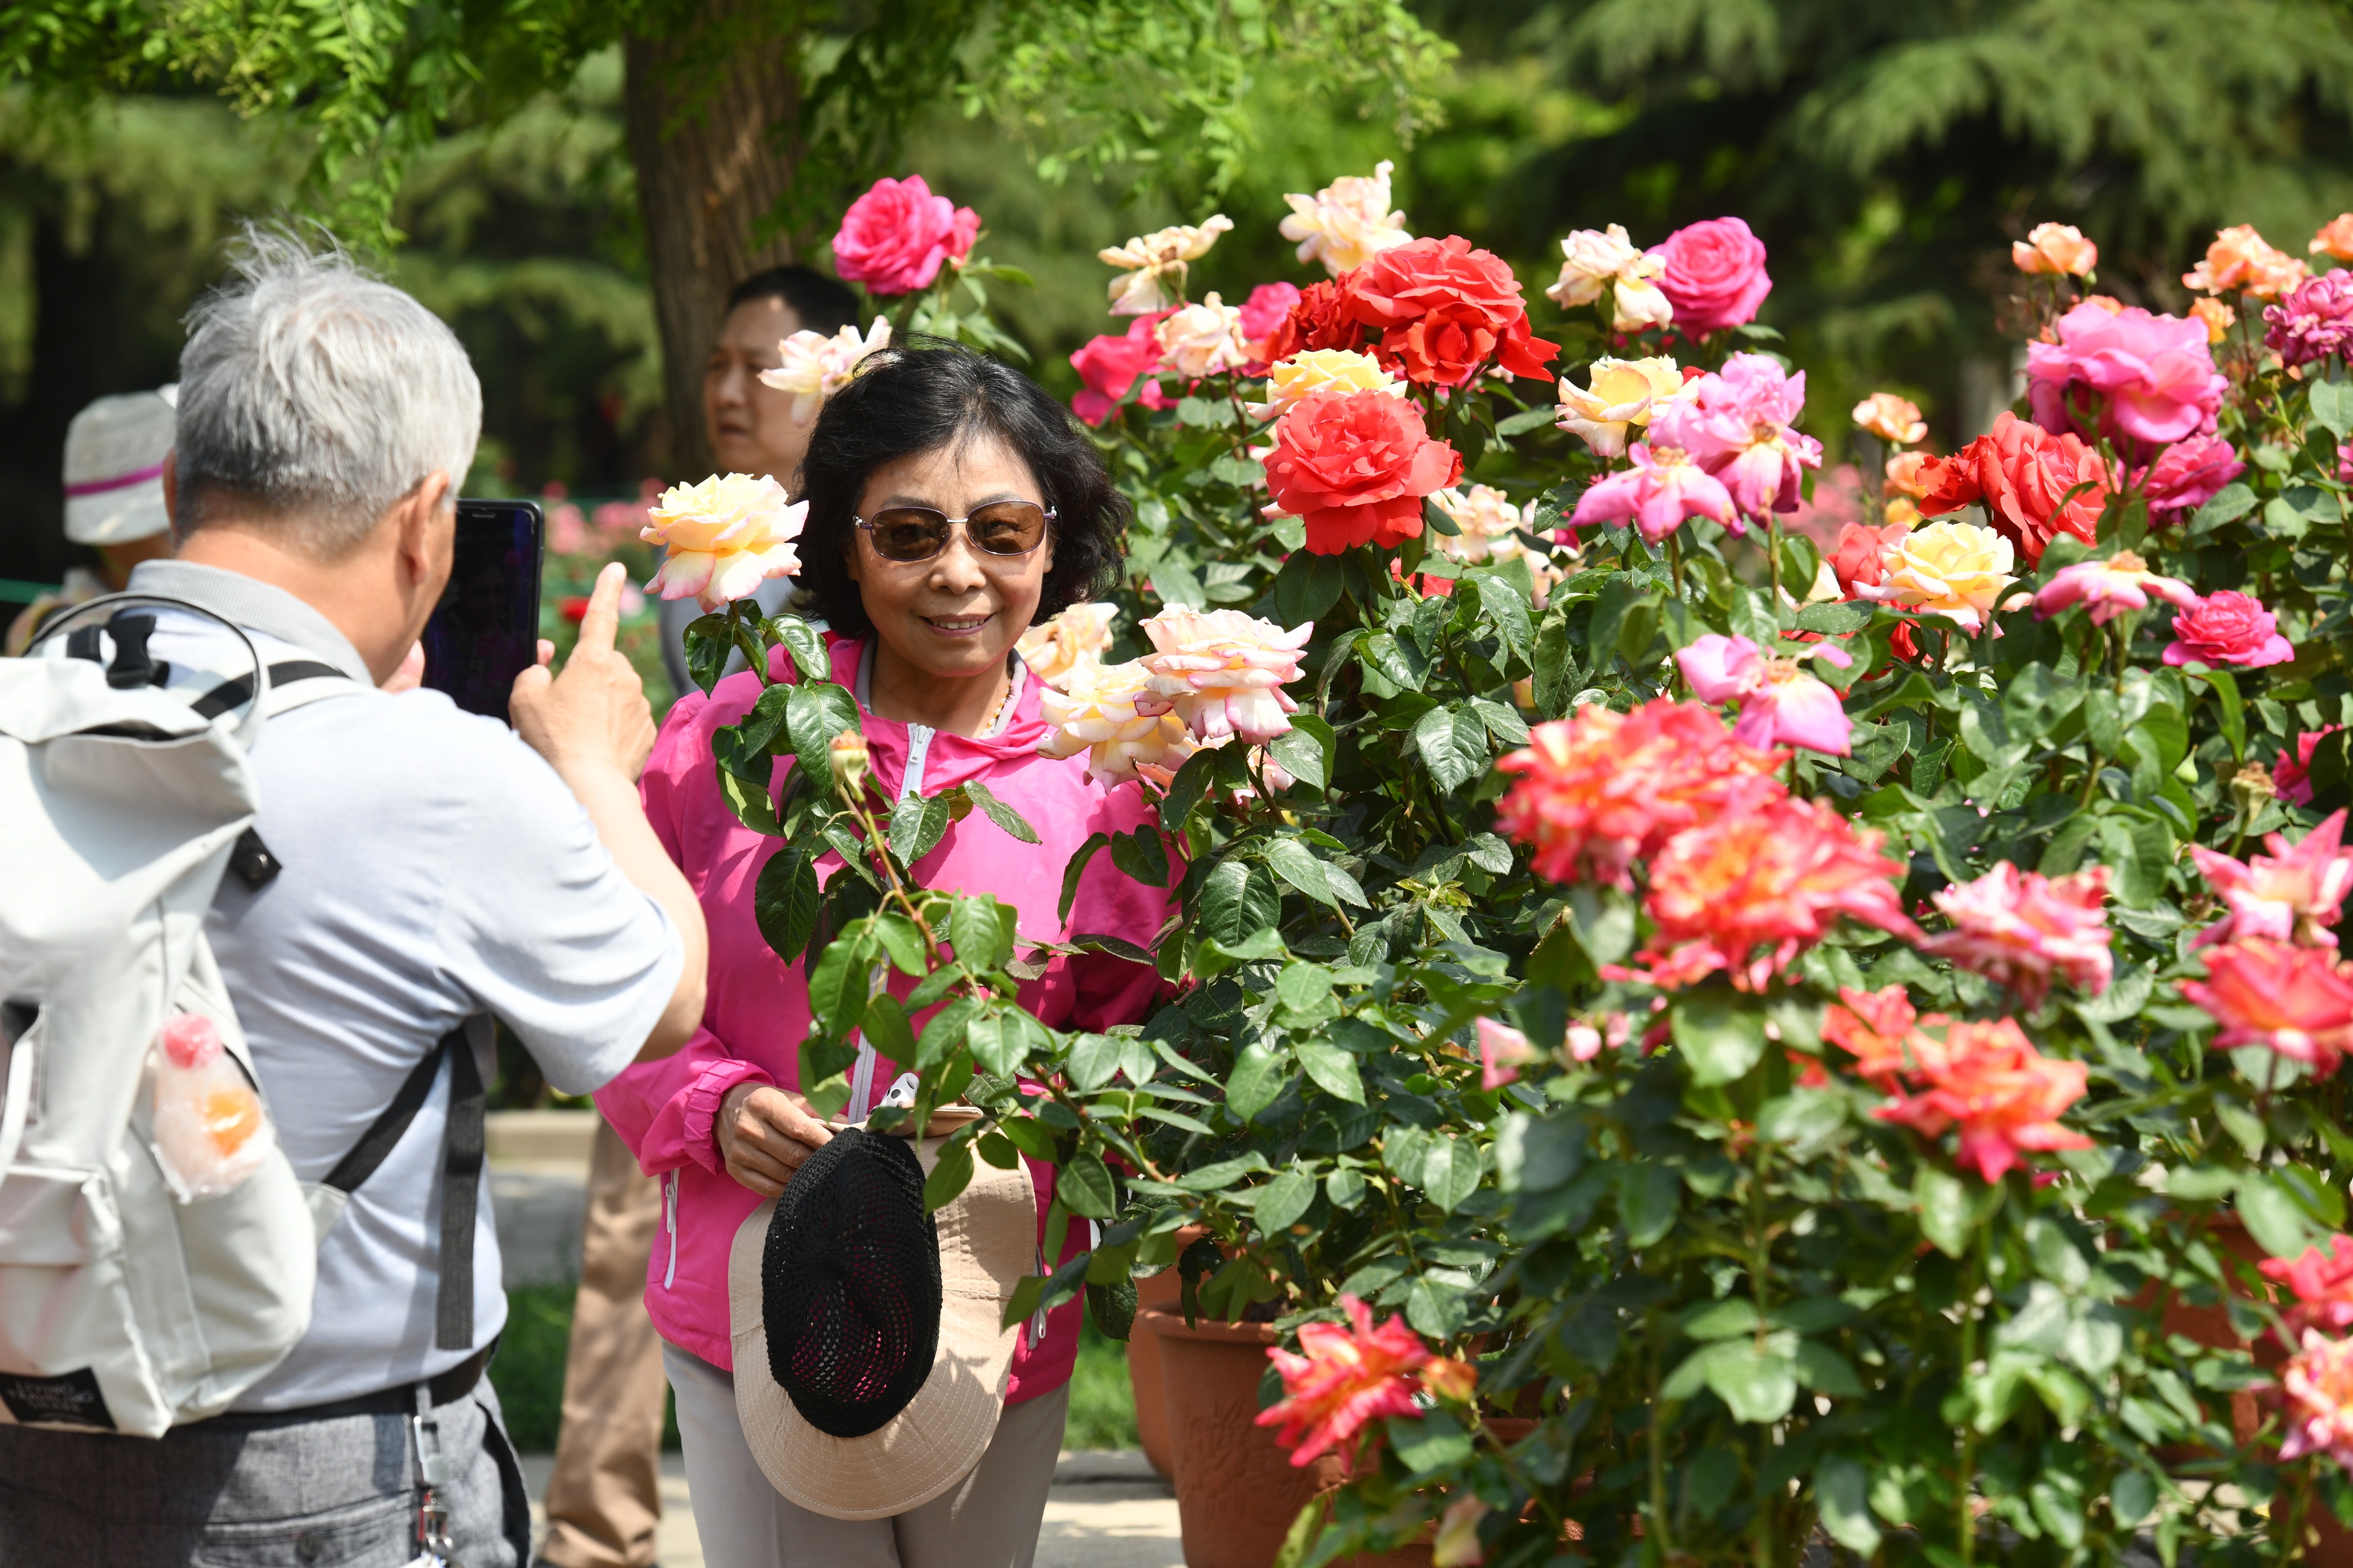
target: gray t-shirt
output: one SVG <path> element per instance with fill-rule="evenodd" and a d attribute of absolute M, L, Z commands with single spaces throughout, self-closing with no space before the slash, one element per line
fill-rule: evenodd
<path fill-rule="evenodd" d="M 257 892 L 227 876 L 206 926 L 283 1144 L 299 1177 L 318 1181 L 352 1148 L 422 1057 L 464 1019 L 493 1014 L 512 1028 L 557 1090 L 578 1094 L 598 1089 L 631 1062 L 671 996 L 684 959 L 681 939 L 658 904 L 620 875 L 583 808 L 544 761 L 498 721 L 462 712 L 437 691 L 377 692 L 354 650 L 323 616 L 287 593 L 236 574 L 176 561 L 140 565 L 132 586 L 201 604 L 248 629 L 266 660 L 313 659 L 352 673 L 357 687 L 271 719 L 254 750 L 261 802 L 255 827 L 284 869 Z M 449 1087 L 445 1070 L 406 1134 L 353 1199 L 322 1247 L 311 1328 L 286 1361 L 236 1404 L 240 1411 L 284 1410 L 333 1401 L 438 1374 L 471 1352 L 434 1347 L 439 1227 L 437 1180 Z M 205 689 L 248 670 L 242 644 L 208 620 L 164 612 L 151 649 L 172 663 L 172 688 Z M 506 1319 L 487 1176 L 479 1201 L 475 1259 L 475 1347 L 489 1344 Z"/>

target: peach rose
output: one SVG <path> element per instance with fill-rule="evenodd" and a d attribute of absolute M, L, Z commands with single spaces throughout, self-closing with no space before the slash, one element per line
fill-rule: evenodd
<path fill-rule="evenodd" d="M 1062 758 L 1090 752 L 1090 776 L 1108 786 L 1139 776 L 1139 769 L 1181 760 L 1198 747 L 1166 700 L 1152 692 L 1150 673 L 1140 660 L 1113 666 L 1087 661 L 1070 671 L 1061 689 L 1050 687 L 1040 693 L 1040 716 L 1056 730 L 1038 749 L 1045 754 Z"/>
<path fill-rule="evenodd" d="M 640 539 L 665 547 L 665 560 L 649 586 L 668 600 L 693 595 L 708 613 L 751 594 L 764 580 L 797 574 L 800 563 L 793 541 L 799 536 L 808 510 L 807 501 L 788 502 L 784 488 L 772 478 L 736 473 L 669 489 L 650 510 Z"/>
<path fill-rule="evenodd" d="M 1112 647 L 1111 626 L 1120 614 L 1116 605 L 1109 604 L 1080 604 L 1070 606 L 1045 623 L 1034 625 L 1019 638 L 1016 648 L 1028 668 L 1047 687 L 1064 687 L 1072 672 L 1082 665 L 1097 661 Z"/>
<path fill-rule="evenodd" d="M 1503 491 L 1482 485 L 1439 490 L 1429 498 L 1461 531 L 1454 536 L 1433 534 L 1431 542 L 1439 552 L 1453 561 L 1469 564 L 1510 559 L 1525 552 L 1514 536 L 1515 531 L 1528 525 L 1534 512 L 1534 501 L 1524 508 L 1514 507 Z"/>
<path fill-rule="evenodd" d="M 1234 227 L 1230 219 L 1217 214 L 1199 226 L 1175 226 L 1131 239 L 1124 246 L 1104 248 L 1097 253 L 1102 262 L 1125 269 L 1109 284 L 1110 313 L 1116 315 L 1151 315 L 1180 303 L 1190 261 L 1205 255 L 1219 236 Z"/>
<path fill-rule="evenodd" d="M 2304 279 L 2307 272 L 2306 263 L 2269 246 L 2251 225 L 2240 225 L 2220 230 L 2198 266 L 2181 278 L 2185 287 L 2212 295 L 2242 290 L 2266 299 L 2274 298 Z"/>
<path fill-rule="evenodd" d="M 2346 213 L 2339 216 L 2322 227 L 2308 243 L 2308 252 L 2315 255 L 2327 254 L 2338 260 L 2353 262 L 2353 213 Z"/>
<path fill-rule="evenodd" d="M 1288 193 L 1284 198 L 1293 211 L 1279 224 L 1282 237 L 1298 242 L 1297 257 L 1301 261 L 1319 260 L 1335 278 L 1360 267 L 1381 251 L 1407 243 L 1412 237 L 1405 227 L 1406 214 L 1390 210 L 1392 161 L 1383 160 L 1371 176 L 1343 176 L 1313 195 Z"/>
<path fill-rule="evenodd" d="M 1249 362 L 1250 351 L 1240 333 L 1239 309 L 1225 306 L 1214 290 L 1199 303 L 1177 309 L 1159 323 L 1155 335 L 1163 352 L 1163 367 L 1189 380 L 1240 369 Z"/>
<path fill-rule="evenodd" d="M 1882 392 L 1871 395 L 1852 409 L 1853 423 L 1861 429 L 1895 446 L 1909 446 L 1923 440 L 1927 431 L 1918 406 L 1898 395 Z"/>
<path fill-rule="evenodd" d="M 2019 271 L 2029 274 L 2070 275 L 2089 279 L 2097 264 L 2098 253 L 2096 246 L 2073 226 L 2047 222 L 2037 226 L 2024 241 L 2012 243 L 2012 261 Z"/>
<path fill-rule="evenodd" d="M 2237 313 L 2232 307 L 2218 299 L 2208 297 L 2192 301 L 2188 315 L 2204 324 L 2210 346 L 2222 342 L 2237 321 Z"/>
<path fill-rule="evenodd" d="M 794 395 L 790 416 L 796 425 L 811 425 L 826 400 L 853 379 L 865 358 L 888 347 L 891 335 L 890 321 L 878 315 L 863 338 L 853 325 L 845 325 L 831 338 L 807 329 L 796 332 L 779 343 L 780 364 L 776 369 L 759 372 L 762 384 Z"/>
<path fill-rule="evenodd" d="M 1205 612 L 1174 605 L 1141 626 L 1155 650 L 1143 660 L 1152 693 L 1170 704 L 1199 742 L 1215 746 L 1231 734 L 1261 744 L 1288 731 L 1296 705 L 1281 689 L 1299 677 L 1302 655 L 1313 630 L 1313 622 L 1288 630 L 1235 609 Z"/>

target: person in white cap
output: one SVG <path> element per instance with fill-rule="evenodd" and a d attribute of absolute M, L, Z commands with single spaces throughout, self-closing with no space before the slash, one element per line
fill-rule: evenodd
<path fill-rule="evenodd" d="M 10 626 L 0 652 L 19 656 L 48 616 L 58 610 L 124 587 L 134 565 L 172 554 L 173 542 L 162 483 L 164 459 L 173 447 L 177 386 L 100 397 L 79 412 L 69 427 L 64 454 L 65 534 L 69 541 L 96 550 L 99 568 L 69 567 L 61 591 L 37 597 Z"/>

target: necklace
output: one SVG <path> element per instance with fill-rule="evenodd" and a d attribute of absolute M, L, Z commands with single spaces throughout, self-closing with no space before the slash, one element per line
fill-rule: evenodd
<path fill-rule="evenodd" d="M 1009 671 L 1004 679 L 1004 683 L 978 727 L 976 738 L 985 738 L 990 733 L 1011 691 L 1011 680 Z"/>

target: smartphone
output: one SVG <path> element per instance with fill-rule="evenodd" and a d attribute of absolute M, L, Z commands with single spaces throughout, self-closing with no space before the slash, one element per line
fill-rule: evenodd
<path fill-rule="evenodd" d="M 529 500 L 461 499 L 458 501 L 453 568 L 446 589 L 425 630 L 425 686 L 446 693 L 459 708 L 512 723 L 509 702 L 513 679 L 535 661 L 545 524 L 540 506 Z"/>

